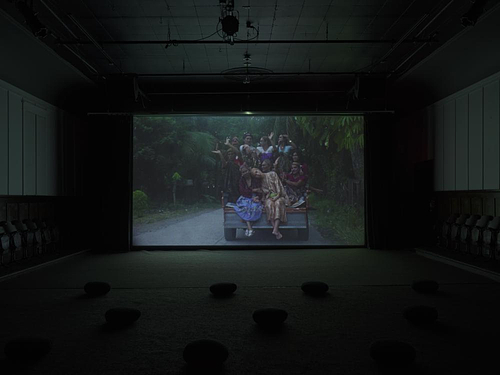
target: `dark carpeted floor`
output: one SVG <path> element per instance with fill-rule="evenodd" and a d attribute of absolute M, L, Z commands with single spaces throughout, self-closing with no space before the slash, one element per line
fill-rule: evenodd
<path fill-rule="evenodd" d="M 496 356 L 499 327 L 500 305 L 495 297 L 500 290 L 499 284 L 477 275 L 421 257 L 410 251 L 382 251 L 363 249 L 333 249 L 329 250 L 142 251 L 120 254 L 82 254 L 0 283 L 0 301 L 2 324 L 0 331 L 0 347 L 16 336 L 34 335 L 48 337 L 53 341 L 52 351 L 38 363 L 20 368 L 9 367 L 2 353 L 0 357 L 0 373 L 37 374 L 188 374 L 182 354 L 184 348 L 190 341 L 201 338 L 217 339 L 228 347 L 229 355 L 221 374 L 382 374 L 388 372 L 377 367 L 368 352 L 372 340 L 391 338 L 409 342 L 415 347 L 417 354 L 415 365 L 395 373 L 403 374 L 495 374 L 499 372 Z M 253 311 L 264 306 L 287 309 L 289 315 L 281 332 L 268 334 L 258 328 L 252 318 Z M 123 330 L 110 332 L 103 329 L 106 309 L 121 306 L 141 309 L 142 315 L 135 324 Z M 439 314 L 438 322 L 427 328 L 413 326 L 402 317 L 404 307 L 420 304 L 437 307 Z M 83 286 L 87 281 L 107 280 L 113 289 L 105 296 L 92 299 L 84 297 Z M 303 294 L 299 285 L 309 280 L 322 280 L 330 285 L 327 297 L 315 298 Z M 420 295 L 410 288 L 411 281 L 429 277 L 440 282 L 440 291 L 435 295 Z M 222 281 L 235 282 L 239 287 L 232 298 L 214 299 L 208 289 L 211 284 Z"/>

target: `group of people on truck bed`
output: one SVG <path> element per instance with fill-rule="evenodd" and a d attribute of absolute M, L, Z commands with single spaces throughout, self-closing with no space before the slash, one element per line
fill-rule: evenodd
<path fill-rule="evenodd" d="M 279 134 L 277 146 L 274 141 L 274 133 L 261 137 L 259 146 L 253 147 L 253 137 L 249 132 L 243 135 L 244 143 L 240 145 L 239 139 L 235 137 L 226 139 L 227 151 L 216 150 L 212 152 L 220 156 L 224 176 L 223 191 L 226 205 L 233 207 L 235 211 L 246 223 L 245 236 L 250 237 L 256 233 L 251 224 L 260 219 L 264 208 L 268 221 L 273 227 L 272 233 L 279 239 L 283 238 L 279 230 L 280 223 L 287 223 L 286 206 L 298 207 L 305 203 L 306 186 L 308 179 L 308 166 L 302 162 L 297 147 L 289 138 L 287 134 Z"/>

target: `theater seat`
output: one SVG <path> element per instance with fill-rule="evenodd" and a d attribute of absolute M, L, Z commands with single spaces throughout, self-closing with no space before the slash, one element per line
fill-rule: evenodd
<path fill-rule="evenodd" d="M 482 253 L 481 248 L 482 246 L 484 230 L 486 229 L 489 223 L 494 217 L 490 215 L 483 215 L 477 222 L 474 228 L 472 228 L 469 246 L 469 253 L 476 255 L 481 255 Z"/>
<path fill-rule="evenodd" d="M 456 220 L 451 229 L 450 241 L 448 243 L 448 248 L 452 250 L 458 250 L 458 246 L 460 241 L 460 235 L 462 226 L 464 226 L 467 220 L 470 216 L 469 214 L 461 214 Z"/>
<path fill-rule="evenodd" d="M 19 256 L 20 259 L 23 255 L 22 239 L 21 235 L 17 230 L 15 226 L 9 221 L 2 221 L 0 224 L 9 237 L 10 263 L 16 261 Z"/>
<path fill-rule="evenodd" d="M 26 225 L 22 222 L 18 220 L 15 220 L 11 222 L 16 228 L 17 232 L 21 235 L 23 252 L 23 258 L 25 259 L 33 255 L 33 233 L 30 232 Z"/>
<path fill-rule="evenodd" d="M 0 224 L 0 265 L 4 265 L 4 256 L 10 252 L 10 239 L 4 228 Z"/>
<path fill-rule="evenodd" d="M 470 242 L 471 234 L 472 229 L 475 227 L 478 221 L 482 217 L 479 215 L 471 215 L 466 221 L 464 225 L 460 229 L 459 241 L 457 244 L 457 249 L 464 253 L 469 253 Z"/>
<path fill-rule="evenodd" d="M 44 221 L 38 219 L 34 219 L 33 221 L 37 226 L 41 233 L 42 240 L 44 251 L 48 252 L 52 247 L 53 243 L 52 244 L 52 239 L 50 231 L 48 227 Z"/>
<path fill-rule="evenodd" d="M 441 247 L 443 247 L 447 248 L 451 240 L 450 238 L 451 236 L 451 230 L 453 225 L 459 216 L 460 215 L 455 213 L 455 214 L 450 215 L 447 219 L 443 224 L 439 243 Z"/>
<path fill-rule="evenodd" d="M 482 243 L 481 252 L 484 257 L 491 258 L 500 259 L 500 257 L 495 252 L 499 250 L 496 245 L 497 241 L 497 237 L 500 226 L 500 217 L 498 216 L 492 219 L 483 233 L 483 238 Z"/>
<path fill-rule="evenodd" d="M 34 255 L 38 255 L 42 253 L 43 251 L 43 245 L 42 234 L 35 223 L 30 219 L 26 219 L 22 221 L 27 227 L 29 231 L 33 234 L 33 239 Z"/>

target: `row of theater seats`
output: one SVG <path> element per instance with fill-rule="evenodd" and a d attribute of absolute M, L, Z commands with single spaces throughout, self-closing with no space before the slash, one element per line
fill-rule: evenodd
<path fill-rule="evenodd" d="M 439 238 L 439 245 L 448 249 L 466 254 L 471 254 L 492 259 L 500 259 L 500 238 L 499 234 L 500 228 L 500 216 L 495 217 L 488 215 L 451 214 L 443 224 Z"/>
<path fill-rule="evenodd" d="M 42 220 L 34 219 L 35 220 L 26 219 L 22 221 L 17 220 L 11 221 L 0 221 L 0 265 L 5 265 L 20 260 L 52 252 L 58 252 L 60 248 L 60 240 L 59 229 L 55 222 L 47 219 Z"/>

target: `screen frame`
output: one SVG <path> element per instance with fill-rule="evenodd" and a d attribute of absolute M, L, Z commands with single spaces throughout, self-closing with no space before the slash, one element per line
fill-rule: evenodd
<path fill-rule="evenodd" d="M 363 199 L 364 205 L 364 245 L 308 245 L 304 242 L 294 245 L 233 245 L 235 246 L 227 245 L 133 245 L 133 184 L 134 180 L 133 169 L 133 139 L 134 135 L 133 126 L 134 117 L 191 117 L 195 116 L 226 117 L 266 116 L 271 117 L 297 115 L 304 116 L 365 116 L 370 113 L 392 112 L 394 111 L 359 111 L 337 112 L 328 111 L 306 112 L 293 112 L 289 111 L 269 112 L 258 111 L 228 112 L 221 113 L 217 112 L 198 112 L 169 113 L 132 114 L 132 130 L 130 133 L 130 143 L 131 147 L 130 154 L 130 193 L 129 240 L 131 251 L 152 250 L 150 251 L 161 250 L 246 250 L 285 250 L 314 249 L 335 249 L 358 248 L 367 248 L 368 235 L 367 216 L 367 191 L 368 187 L 366 178 L 368 165 L 364 164 L 363 181 L 364 193 Z M 364 146 L 363 151 L 364 163 L 367 157 L 366 146 L 367 141 L 366 122 L 363 127 Z"/>

